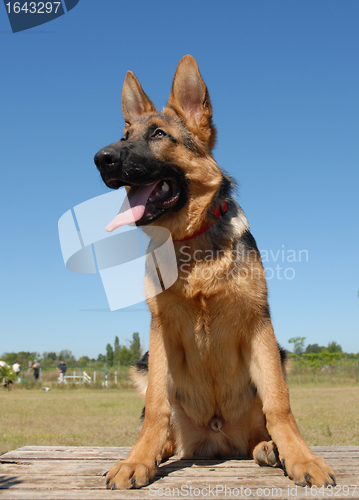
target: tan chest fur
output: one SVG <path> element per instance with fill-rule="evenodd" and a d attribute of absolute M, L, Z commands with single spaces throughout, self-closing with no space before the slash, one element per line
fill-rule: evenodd
<path fill-rule="evenodd" d="M 240 304 L 229 297 L 222 298 L 226 291 L 207 296 L 202 293 L 189 297 L 180 296 L 170 290 L 168 290 L 156 298 L 156 312 L 152 310 L 153 317 L 157 318 L 158 332 L 163 337 L 173 388 L 174 396 L 190 419 L 198 425 L 207 426 L 213 418 L 218 417 L 226 422 L 236 419 L 247 409 L 247 399 L 254 397 L 247 368 L 241 352 L 241 346 L 246 335 L 247 315 L 242 318 Z"/>

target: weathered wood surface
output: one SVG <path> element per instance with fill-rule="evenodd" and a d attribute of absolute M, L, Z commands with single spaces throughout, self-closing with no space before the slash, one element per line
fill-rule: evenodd
<path fill-rule="evenodd" d="M 180 460 L 173 458 L 160 466 L 154 481 L 151 485 L 139 490 L 121 491 L 110 491 L 105 489 L 105 478 L 101 475 L 118 460 L 126 457 L 130 448 L 88 447 L 49 447 L 27 446 L 7 453 L 0 457 L 0 498 L 12 500 L 65 500 L 82 499 L 95 500 L 112 499 L 173 498 L 213 498 L 217 499 L 240 498 L 283 499 L 308 498 L 359 499 L 359 446 L 341 447 L 313 447 L 314 452 L 325 458 L 336 474 L 338 486 L 333 489 L 322 490 L 297 487 L 284 475 L 281 469 L 259 467 L 250 460 Z"/>

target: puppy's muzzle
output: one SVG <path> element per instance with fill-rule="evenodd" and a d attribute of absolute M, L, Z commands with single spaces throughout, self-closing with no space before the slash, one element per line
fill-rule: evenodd
<path fill-rule="evenodd" d="M 94 158 L 94 162 L 96 166 L 100 173 L 104 173 L 113 170 L 119 169 L 122 163 L 121 160 L 120 151 L 118 151 L 113 148 L 109 147 L 105 147 L 96 154 Z"/>

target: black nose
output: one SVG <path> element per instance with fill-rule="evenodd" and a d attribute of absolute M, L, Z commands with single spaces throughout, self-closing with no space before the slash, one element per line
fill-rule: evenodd
<path fill-rule="evenodd" d="M 116 168 L 118 165 L 120 160 L 118 154 L 113 150 L 107 147 L 102 149 L 96 154 L 94 158 L 94 162 L 100 172 L 104 172 Z"/>

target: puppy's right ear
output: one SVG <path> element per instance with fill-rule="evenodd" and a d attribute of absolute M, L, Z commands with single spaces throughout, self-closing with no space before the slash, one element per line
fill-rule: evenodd
<path fill-rule="evenodd" d="M 133 124 L 142 114 L 151 112 L 158 113 L 155 106 L 145 93 L 135 75 L 130 71 L 128 71 L 124 82 L 122 94 L 122 108 L 125 121 L 127 127 Z"/>

